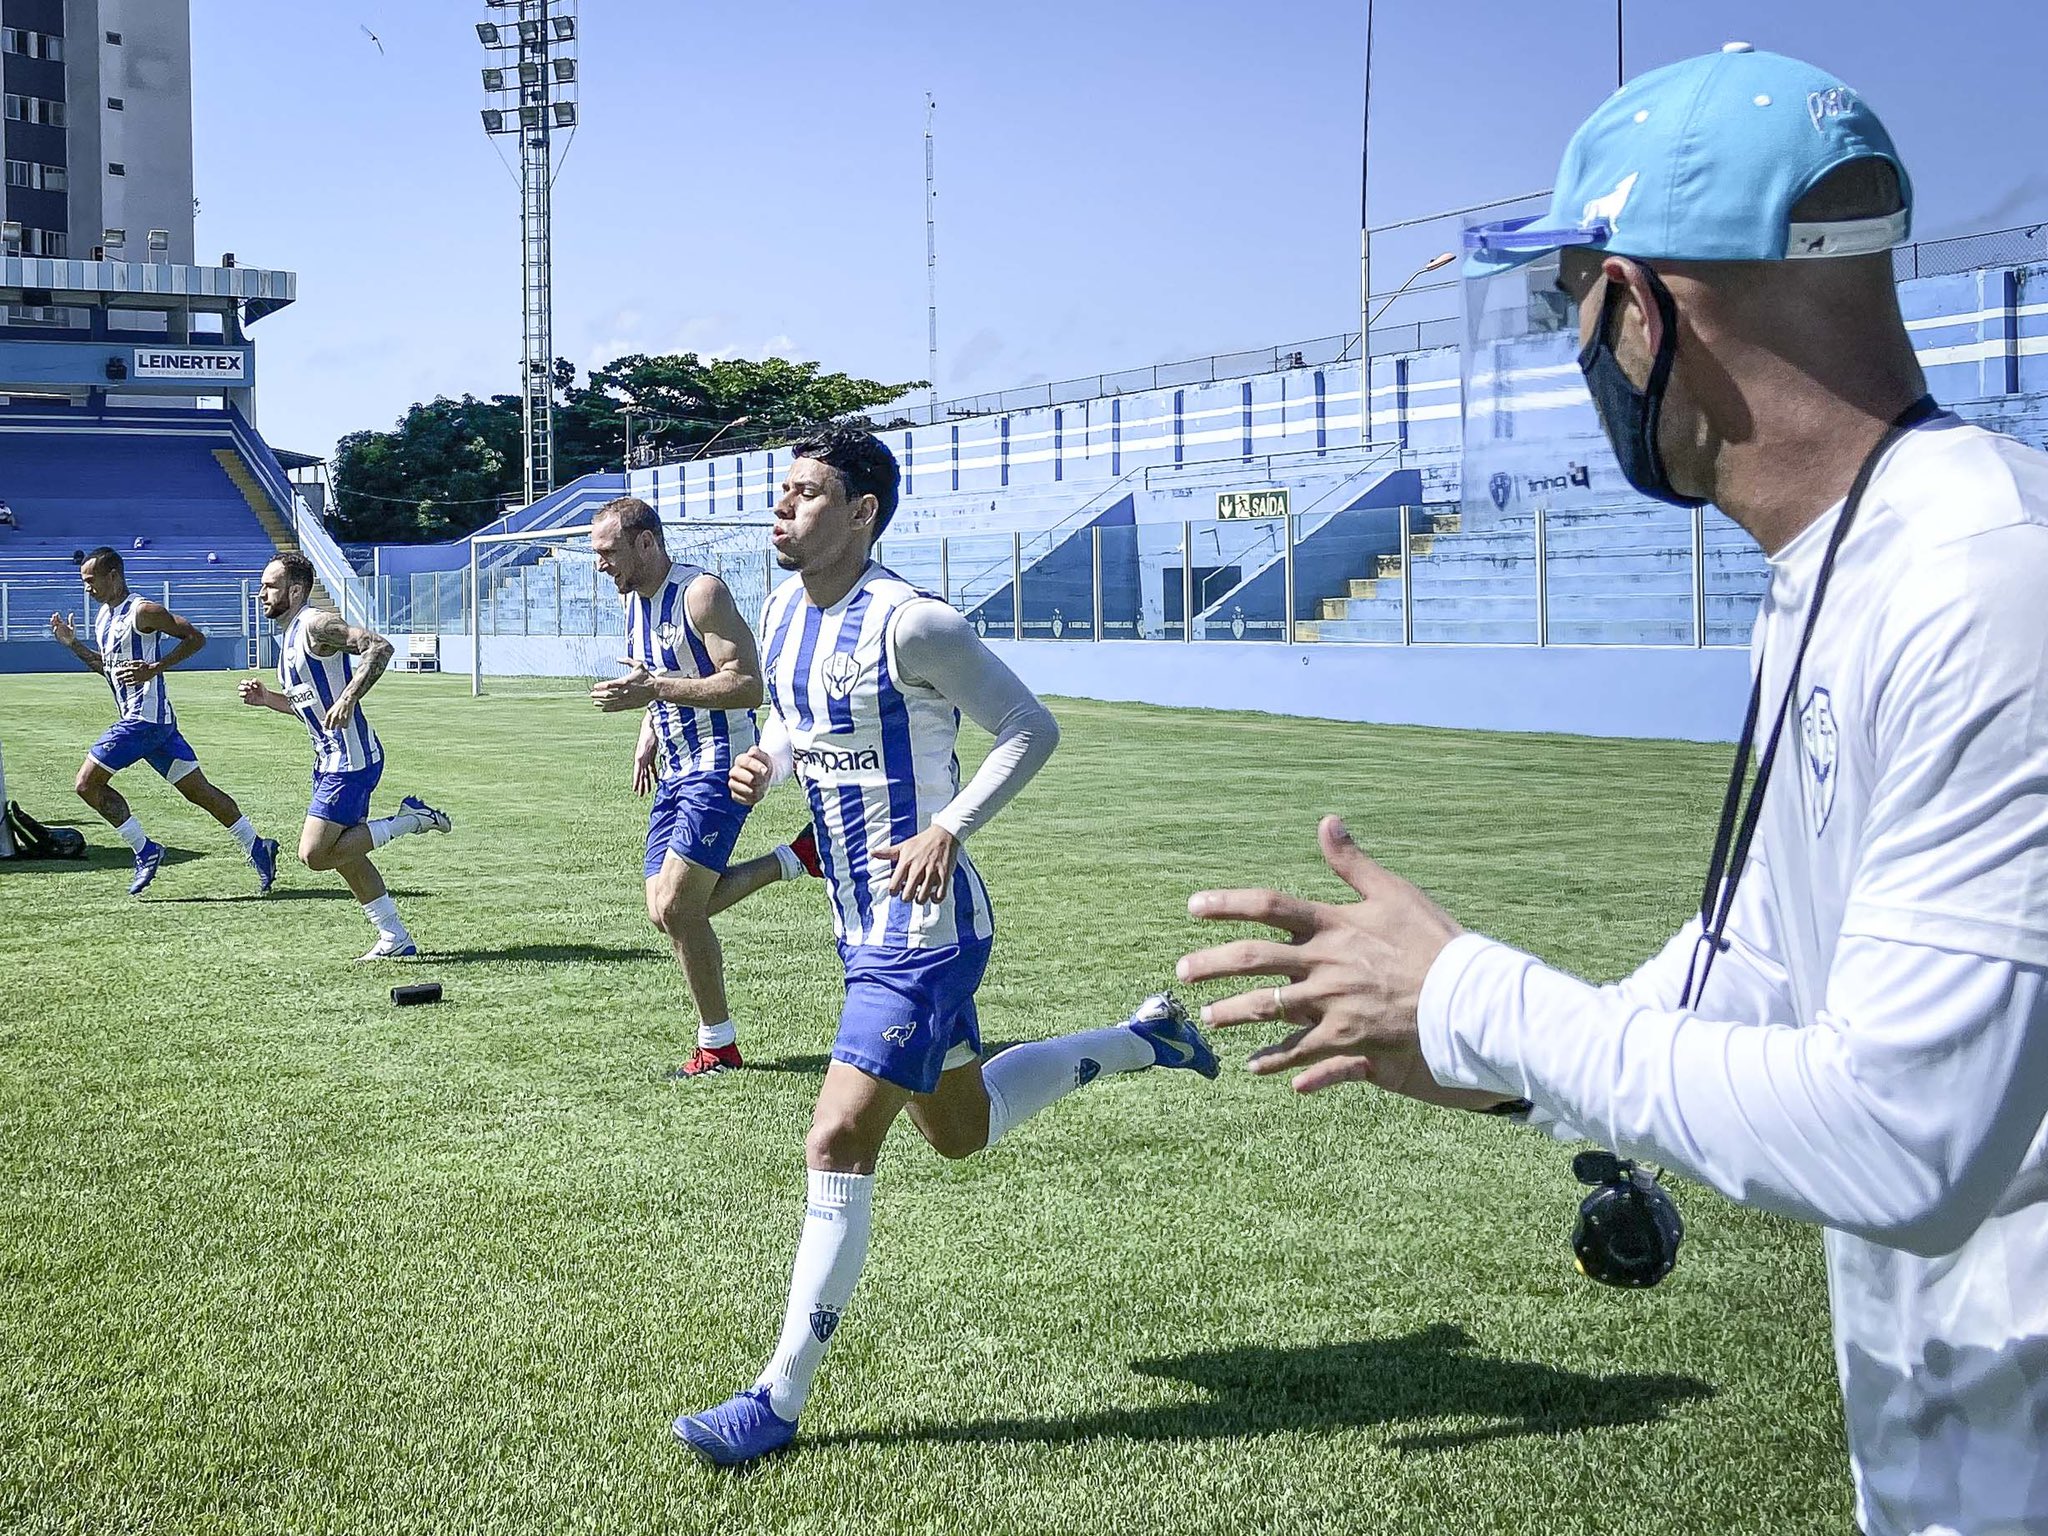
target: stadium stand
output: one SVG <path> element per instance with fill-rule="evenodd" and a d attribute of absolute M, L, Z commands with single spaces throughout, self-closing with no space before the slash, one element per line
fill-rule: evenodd
<path fill-rule="evenodd" d="M 56 412 L 46 408 L 0 410 L 0 475 L 20 525 L 0 540 L 0 591 L 5 593 L 5 635 L 14 639 L 38 637 L 52 611 L 79 612 L 87 606 L 76 576 L 76 552 L 104 544 L 123 552 L 131 587 L 167 602 L 210 633 L 242 637 L 251 627 L 249 597 L 264 567 L 279 550 L 300 548 L 288 503 L 279 504 L 283 477 L 255 434 L 231 412 Z M 226 654 L 208 659 L 229 665 Z"/>

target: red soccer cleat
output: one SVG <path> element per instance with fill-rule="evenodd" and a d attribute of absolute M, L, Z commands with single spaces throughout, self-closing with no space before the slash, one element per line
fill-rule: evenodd
<path fill-rule="evenodd" d="M 694 1079 L 742 1067 L 743 1062 L 736 1044 L 715 1048 L 699 1047 L 687 1062 L 666 1074 L 672 1080 Z"/>
<path fill-rule="evenodd" d="M 808 874 L 814 877 L 823 878 L 824 872 L 819 854 L 814 824 L 807 824 L 803 829 L 788 845 Z"/>

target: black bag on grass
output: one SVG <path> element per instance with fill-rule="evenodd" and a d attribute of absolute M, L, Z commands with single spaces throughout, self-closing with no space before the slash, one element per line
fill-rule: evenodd
<path fill-rule="evenodd" d="M 6 806 L 6 823 L 13 840 L 17 858 L 82 860 L 88 855 L 85 836 L 75 828 L 45 826 L 20 808 L 17 802 L 9 801 Z"/>

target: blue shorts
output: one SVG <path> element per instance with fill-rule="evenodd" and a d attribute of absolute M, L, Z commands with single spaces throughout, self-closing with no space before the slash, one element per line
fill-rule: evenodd
<path fill-rule="evenodd" d="M 175 725 L 122 719 L 110 726 L 91 750 L 90 757 L 111 773 L 120 771 L 140 762 L 145 762 L 173 785 L 198 767 L 196 756 Z"/>
<path fill-rule="evenodd" d="M 726 774 L 702 772 L 665 778 L 655 788 L 644 857 L 644 876 L 651 879 L 660 869 L 668 853 L 719 874 L 725 873 L 749 810 L 731 797 Z"/>
<path fill-rule="evenodd" d="M 914 949 L 840 946 L 846 979 L 846 996 L 831 1057 L 917 1094 L 933 1092 L 943 1071 L 965 1064 L 979 1056 L 981 1044 L 975 998 L 994 945 L 986 939 L 955 946 Z"/>
<path fill-rule="evenodd" d="M 367 822 L 371 797 L 381 778 L 384 760 L 380 757 L 368 767 L 360 770 L 330 771 L 314 770 L 312 778 L 313 791 L 307 814 L 309 818 L 319 819 L 349 828 Z"/>

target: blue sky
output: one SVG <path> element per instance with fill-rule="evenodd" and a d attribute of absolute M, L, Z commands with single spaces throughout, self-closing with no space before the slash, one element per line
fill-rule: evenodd
<path fill-rule="evenodd" d="M 892 381 L 924 375 L 923 92 L 938 98 L 941 392 L 952 395 L 1330 334 L 1356 326 L 1359 126 L 1365 29 L 1363 1 L 1043 0 L 1026 7 L 882 0 L 756 0 L 745 6 L 665 0 L 583 0 L 584 116 L 557 188 L 556 351 L 584 367 L 632 350 L 792 356 Z M 517 186 L 480 129 L 483 0 L 193 0 L 199 252 L 299 272 L 301 302 L 258 326 L 261 425 L 275 443 L 325 454 L 343 431 L 390 425 L 415 399 L 513 389 L 519 348 Z M 2048 4 L 2026 0 L 1627 0 L 1630 73 L 1738 38 L 1823 63 L 1863 91 L 1887 121 L 1915 177 L 1921 238 L 2048 218 L 2048 97 L 2036 80 L 2048 42 Z M 1377 0 L 1372 169 L 1375 224 L 1548 186 L 1565 137 L 1614 80 L 1613 0 Z M 1375 242 L 1387 287 L 1443 242 L 1439 231 Z"/>

